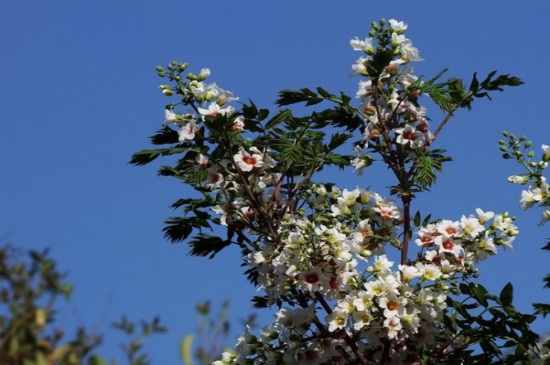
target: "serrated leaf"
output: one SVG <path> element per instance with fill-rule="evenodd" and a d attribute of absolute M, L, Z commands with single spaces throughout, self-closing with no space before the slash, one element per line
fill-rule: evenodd
<path fill-rule="evenodd" d="M 329 150 L 333 151 L 334 150 L 342 145 L 354 135 L 350 134 L 348 134 L 336 133 L 331 136 L 330 143 L 329 141 L 328 146 Z"/>
<path fill-rule="evenodd" d="M 153 136 L 150 137 L 151 143 L 155 145 L 170 144 L 179 143 L 178 139 L 179 137 L 178 132 L 174 130 L 167 126 L 166 126 L 161 129 Z"/>
<path fill-rule="evenodd" d="M 165 221 L 166 226 L 163 229 L 164 237 L 168 239 L 173 243 L 181 242 L 187 238 L 192 233 L 193 229 L 198 228 L 211 228 L 207 220 L 195 217 L 172 217 Z"/>
<path fill-rule="evenodd" d="M 540 303 L 533 303 L 533 306 L 535 310 L 535 313 L 543 316 L 543 318 L 547 318 L 545 317 L 550 314 L 550 304 Z"/>
<path fill-rule="evenodd" d="M 201 233 L 194 237 L 189 243 L 191 249 L 190 254 L 193 256 L 200 256 L 204 257 L 207 256 L 211 259 L 220 251 L 232 243 L 228 240 L 223 240 L 222 238 L 203 233 Z"/>
<path fill-rule="evenodd" d="M 278 113 L 266 123 L 265 128 L 267 130 L 271 129 L 290 118 L 292 118 L 292 111 L 288 109 L 284 110 L 283 110 Z"/>

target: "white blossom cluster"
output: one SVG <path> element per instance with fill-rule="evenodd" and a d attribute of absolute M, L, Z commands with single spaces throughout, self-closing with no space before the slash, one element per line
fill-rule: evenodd
<path fill-rule="evenodd" d="M 165 125 L 174 125 L 178 127 L 178 136 L 179 142 L 193 141 L 199 131 L 199 124 L 206 116 L 227 115 L 235 112 L 235 108 L 228 103 L 238 100 L 231 92 L 223 89 L 214 83 L 205 83 L 205 79 L 210 75 L 210 70 L 204 67 L 198 75 L 192 77 L 186 88 L 186 92 L 192 94 L 200 106 L 196 108 L 197 116 L 194 110 L 189 110 L 184 113 L 175 113 L 172 107 L 165 108 Z M 242 116 L 238 116 L 235 120 L 233 126 L 233 130 L 243 130 L 244 124 Z M 171 95 L 173 92 L 168 85 L 161 85 L 160 87 L 164 95 Z"/>
<path fill-rule="evenodd" d="M 355 38 L 351 40 L 350 44 L 354 50 L 364 52 L 365 56 L 360 57 L 352 67 L 352 76 L 368 77 L 360 82 L 356 96 L 361 101 L 358 109 L 364 116 L 367 123 L 363 136 L 364 138 L 363 149 L 386 133 L 390 134 L 396 143 L 408 151 L 412 152 L 416 149 L 429 145 L 433 139 L 426 116 L 426 108 L 412 101 L 419 95 L 419 90 L 415 85 L 420 82 L 417 76 L 413 74 L 413 69 L 408 63 L 412 61 L 421 61 L 418 49 L 412 46 L 411 40 L 406 38 L 403 34 L 407 27 L 404 23 L 391 19 L 389 21 L 392 32 L 392 41 L 391 45 L 399 56 L 393 59 L 378 78 L 374 80 L 368 75 L 367 66 L 371 63 L 375 45 L 375 41 L 372 37 L 362 40 Z M 361 175 L 364 168 L 370 165 L 371 160 L 363 151 L 360 145 L 355 148 L 357 156 L 352 162 L 356 172 Z"/>
<path fill-rule="evenodd" d="M 498 214 L 476 210 L 477 215 L 463 216 L 459 221 L 441 220 L 418 227 L 412 240 L 418 249 L 417 258 L 395 266 L 387 247 L 401 248 L 404 220 L 403 211 L 394 202 L 366 189 L 342 190 L 335 186 L 312 185 L 304 199 L 306 206 L 286 212 L 277 229 L 277 238 L 259 235 L 255 248 L 247 257 L 247 262 L 267 300 L 268 305 L 289 303 L 280 307 L 274 322 L 262 328 L 258 337 L 248 330 L 240 337 L 234 352 L 226 352 L 214 365 L 246 364 L 348 364 L 350 354 L 365 354 L 376 361 L 383 356 L 390 356 L 393 364 L 411 363 L 424 347 L 434 344 L 436 336 L 445 329 L 443 321 L 447 297 L 459 278 L 473 273 L 477 262 L 497 253 L 498 245 L 509 249 L 518 231 L 508 213 Z M 407 27 L 403 22 L 389 20 L 393 46 L 399 57 L 389 64 L 374 86 L 371 78 L 360 82 L 357 96 L 362 100 L 359 109 L 367 122 L 364 134 L 364 144 L 356 149 L 357 157 L 351 162 L 359 174 L 372 161 L 362 150 L 387 132 L 396 144 L 412 155 L 416 149 L 428 147 L 433 137 L 429 130 L 425 108 L 412 101 L 419 89 L 409 87 L 418 80 L 408 62 L 421 60 L 418 51 L 403 34 Z M 240 174 L 245 174 L 254 198 L 279 207 L 285 206 L 285 198 L 273 189 L 281 177 L 271 171 L 279 163 L 265 151 L 252 147 L 234 155 L 231 161 L 227 160 L 210 167 L 205 187 L 227 198 L 227 204 L 212 208 L 220 215 L 222 224 L 229 226 L 243 225 L 249 234 L 257 235 L 254 222 L 260 213 L 251 208 L 251 193 L 238 184 Z M 353 75 L 368 76 L 367 67 L 375 48 L 373 38 L 361 40 L 356 38 L 351 41 L 352 48 L 366 53 L 353 66 Z M 385 348 L 390 348 L 390 354 L 383 354 Z M 534 187 L 529 194 L 537 197 Z"/>
<path fill-rule="evenodd" d="M 523 185 L 530 182 L 529 189 L 521 191 L 520 204 L 523 209 L 529 209 L 536 205 L 540 207 L 545 207 L 539 225 L 543 225 L 548 221 L 550 221 L 550 209 L 546 208 L 550 206 L 550 187 L 545 177 L 543 176 L 532 176 L 533 174 L 529 173 L 524 175 L 514 175 L 508 178 L 510 182 Z M 542 145 L 543 154 L 541 162 L 532 162 L 526 166 L 529 172 L 534 167 L 542 170 L 546 169 L 550 160 L 550 146 L 546 145 Z"/>
<path fill-rule="evenodd" d="M 298 292 L 312 297 L 313 304 L 304 307 L 284 307 L 277 313 L 275 322 L 262 329 L 260 339 L 248 333 L 240 337 L 235 354 L 225 354 L 226 361 L 220 360 L 217 365 L 233 363 L 238 364 L 334 364 L 347 362 L 338 348 L 351 351 L 342 337 L 329 335 L 344 332 L 357 341 L 363 351 L 380 354 L 385 341 L 392 341 L 392 359 L 398 363 L 406 363 L 406 356 L 419 352 L 422 346 L 433 343 L 434 337 L 443 327 L 441 320 L 450 287 L 449 283 L 478 260 L 495 253 L 498 245 L 509 247 L 518 231 L 506 214 L 478 211 L 478 217 L 462 217 L 460 221 L 443 220 L 419 229 L 416 242 L 423 249 L 417 260 L 396 268 L 385 253 L 385 245 L 395 242 L 402 219 L 401 212 L 392 201 L 381 198 L 378 194 L 361 189 L 339 191 L 336 187 L 329 191 L 322 185 L 316 187 L 311 201 L 313 213 L 308 217 L 301 215 L 289 215 L 281 227 L 281 242 L 273 243 L 267 242 L 263 248 L 249 255 L 249 264 L 258 270 L 258 281 L 272 302 Z M 316 300 L 321 295 L 330 305 L 330 311 L 323 316 L 320 302 Z"/>

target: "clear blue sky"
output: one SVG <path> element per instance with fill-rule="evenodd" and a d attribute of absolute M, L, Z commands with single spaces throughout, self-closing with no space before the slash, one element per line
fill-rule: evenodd
<path fill-rule="evenodd" d="M 184 185 L 156 176 L 156 165 L 138 169 L 127 164 L 132 153 L 148 147 L 148 138 L 162 125 L 166 100 L 156 88 L 161 82 L 153 68 L 175 60 L 190 62 L 191 69 L 212 68 L 211 80 L 245 100 L 252 98 L 260 107 L 272 107 L 279 89 L 322 86 L 331 91 L 355 94 L 357 79 L 348 79 L 351 65 L 359 55 L 347 45 L 352 37 L 366 38 L 371 22 L 382 17 L 404 20 L 409 26 L 408 34 L 426 61 L 415 65 L 416 73 L 429 76 L 448 66 L 449 73 L 469 80 L 473 72 L 487 73 L 495 69 L 521 77 L 527 84 L 495 95 L 493 102 L 479 101 L 471 112 L 462 111 L 443 132 L 437 146 L 448 149 L 454 158 L 430 195 L 423 196 L 418 202 L 440 218 L 457 219 L 479 207 L 485 210 L 504 211 L 517 215 L 521 234 L 516 241 L 514 251 L 498 255 L 481 266 L 482 282 L 497 292 L 508 280 L 514 283 L 519 307 L 529 311 L 531 301 L 550 301 L 550 290 L 543 291 L 541 279 L 549 270 L 549 256 L 539 249 L 550 235 L 550 226 L 537 227 L 540 212 L 522 212 L 518 205 L 519 187 L 506 184 L 506 177 L 518 171 L 514 163 L 501 160 L 497 142 L 503 129 L 530 136 L 536 147 L 550 142 L 546 101 L 550 79 L 546 63 L 550 57 L 547 20 L 550 10 L 548 1 L 419 1 L 369 2 L 362 0 L 338 1 L 105 1 L 0 1 L 0 167 L 0 234 L 21 247 L 49 248 L 77 287 L 68 309 L 59 314 L 61 324 L 81 324 L 107 333 L 106 342 L 117 341 L 108 324 L 126 313 L 133 320 L 159 314 L 171 332 L 151 341 L 149 349 L 156 364 L 178 364 L 178 341 L 195 327 L 194 305 L 207 298 L 218 304 L 229 298 L 235 318 L 244 317 L 250 310 L 249 297 L 255 292 L 245 281 L 235 253 L 223 253 L 214 261 L 189 257 L 185 244 L 172 245 L 162 238 L 162 221 L 173 213 L 167 206 L 191 193 Z M 367 172 L 358 184 L 374 187 L 388 186 L 382 175 Z M 119 355 L 115 345 L 104 347 L 109 359 Z M 550 328 L 550 324 L 539 321 L 536 329 Z M 433 119 L 439 115 L 432 106 Z"/>

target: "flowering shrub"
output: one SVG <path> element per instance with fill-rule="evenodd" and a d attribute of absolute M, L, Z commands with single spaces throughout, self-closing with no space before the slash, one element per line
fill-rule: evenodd
<path fill-rule="evenodd" d="M 356 103 L 346 94 L 334 95 L 321 88 L 281 91 L 277 104 L 282 107 L 297 104 L 327 106 L 300 117 L 284 107 L 269 119 L 270 112 L 251 103 L 238 103 L 232 93 L 206 81 L 211 72 L 207 69 L 184 75 L 189 65 L 173 61 L 165 68 L 157 67 L 158 74 L 169 81 L 160 87 L 163 94 L 176 99 L 166 107 L 164 126 L 150 141 L 167 147 L 141 151 L 132 156 L 132 164 L 145 165 L 160 156 L 179 155 L 175 165 L 160 167 L 160 175 L 177 177 L 200 193 L 200 198 L 179 199 L 172 205 L 184 214 L 166 220 L 165 236 L 174 242 L 188 240 L 193 255 L 213 257 L 227 246 L 239 246 L 247 269 L 246 276 L 263 294 L 252 299 L 256 307 L 279 307 L 275 320 L 256 335 L 248 331 L 240 337 L 234 352 L 224 354 L 215 364 L 331 364 L 488 363 L 492 361 L 529 361 L 527 353 L 539 337 L 528 328 L 536 316 L 520 314 L 512 305 L 513 289 L 509 283 L 497 297 L 474 281 L 477 277 L 476 263 L 512 245 L 518 230 L 509 214 L 480 210 L 456 219 L 437 219 L 411 211 L 415 195 L 429 191 L 444 163 L 450 160 L 443 149 L 433 148 L 439 134 L 458 109 L 470 109 L 474 100 L 522 83 L 518 78 L 492 72 L 480 82 L 475 74 L 468 88 L 460 79 L 439 80 L 445 71 L 428 81 L 415 75 L 411 64 L 422 60 L 412 41 L 405 36 L 407 24 L 392 19 L 373 23 L 367 39 L 352 38 L 350 46 L 363 55 L 352 65 L 353 75 L 360 78 Z M 385 164 L 394 176 L 388 198 L 360 186 L 353 190 L 313 179 L 325 167 L 351 168 L 359 176 L 375 161 Z M 428 96 L 446 115 L 434 130 L 421 99 Z M 216 234 L 215 226 L 223 227 L 226 234 Z M 345 147 L 355 155 L 341 154 Z M 504 356 L 502 348 L 514 349 Z"/>
<path fill-rule="evenodd" d="M 508 132 L 503 132 L 508 141 L 499 141 L 501 151 L 505 152 L 502 156 L 506 159 L 513 159 L 519 163 L 525 170 L 523 174 L 510 176 L 508 180 L 512 183 L 523 185 L 529 184 L 528 190 L 521 191 L 520 204 L 523 209 L 529 209 L 535 206 L 535 205 L 543 209 L 539 225 L 543 225 L 550 220 L 550 187 L 543 173 L 548 166 L 550 159 L 550 147 L 547 145 L 542 145 L 543 154 L 541 160 L 537 161 L 534 160 L 535 152 L 531 150 L 532 142 L 527 140 L 525 136 L 518 137 Z M 535 303 L 534 306 L 537 312 L 545 316 L 550 314 L 550 304 L 539 303 Z M 544 278 L 545 288 L 550 288 L 550 274 Z M 550 251 L 550 242 L 542 249 Z"/>

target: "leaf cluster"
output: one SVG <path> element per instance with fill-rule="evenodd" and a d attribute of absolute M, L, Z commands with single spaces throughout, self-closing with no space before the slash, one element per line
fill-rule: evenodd
<path fill-rule="evenodd" d="M 536 347 L 539 336 L 530 329 L 530 325 L 537 317 L 533 315 L 520 313 L 513 305 L 513 286 L 509 283 L 503 288 L 498 296 L 489 294 L 486 288 L 476 283 L 461 283 L 458 287 L 459 299 L 447 298 L 448 307 L 453 309 L 450 315 L 446 314 L 444 318 L 445 330 L 442 340 L 449 347 L 442 347 L 430 351 L 429 358 L 438 360 L 434 363 L 456 364 L 460 363 L 477 364 L 532 364 L 532 358 L 530 350 Z M 473 347 L 477 345 L 482 351 L 476 351 Z"/>
<path fill-rule="evenodd" d="M 483 81 L 479 81 L 477 77 L 477 73 L 473 73 L 472 80 L 467 88 L 461 79 L 453 77 L 444 82 L 435 83 L 447 70 L 446 68 L 433 78 L 425 82 L 420 78 L 408 88 L 411 92 L 417 90 L 421 93 L 428 94 L 441 109 L 452 114 L 459 108 L 465 108 L 470 110 L 474 98 L 487 98 L 491 100 L 490 92 L 497 91 L 503 91 L 505 86 L 519 86 L 523 84 L 522 80 L 509 74 L 498 75 L 495 79 L 496 70 L 489 73 Z"/>

